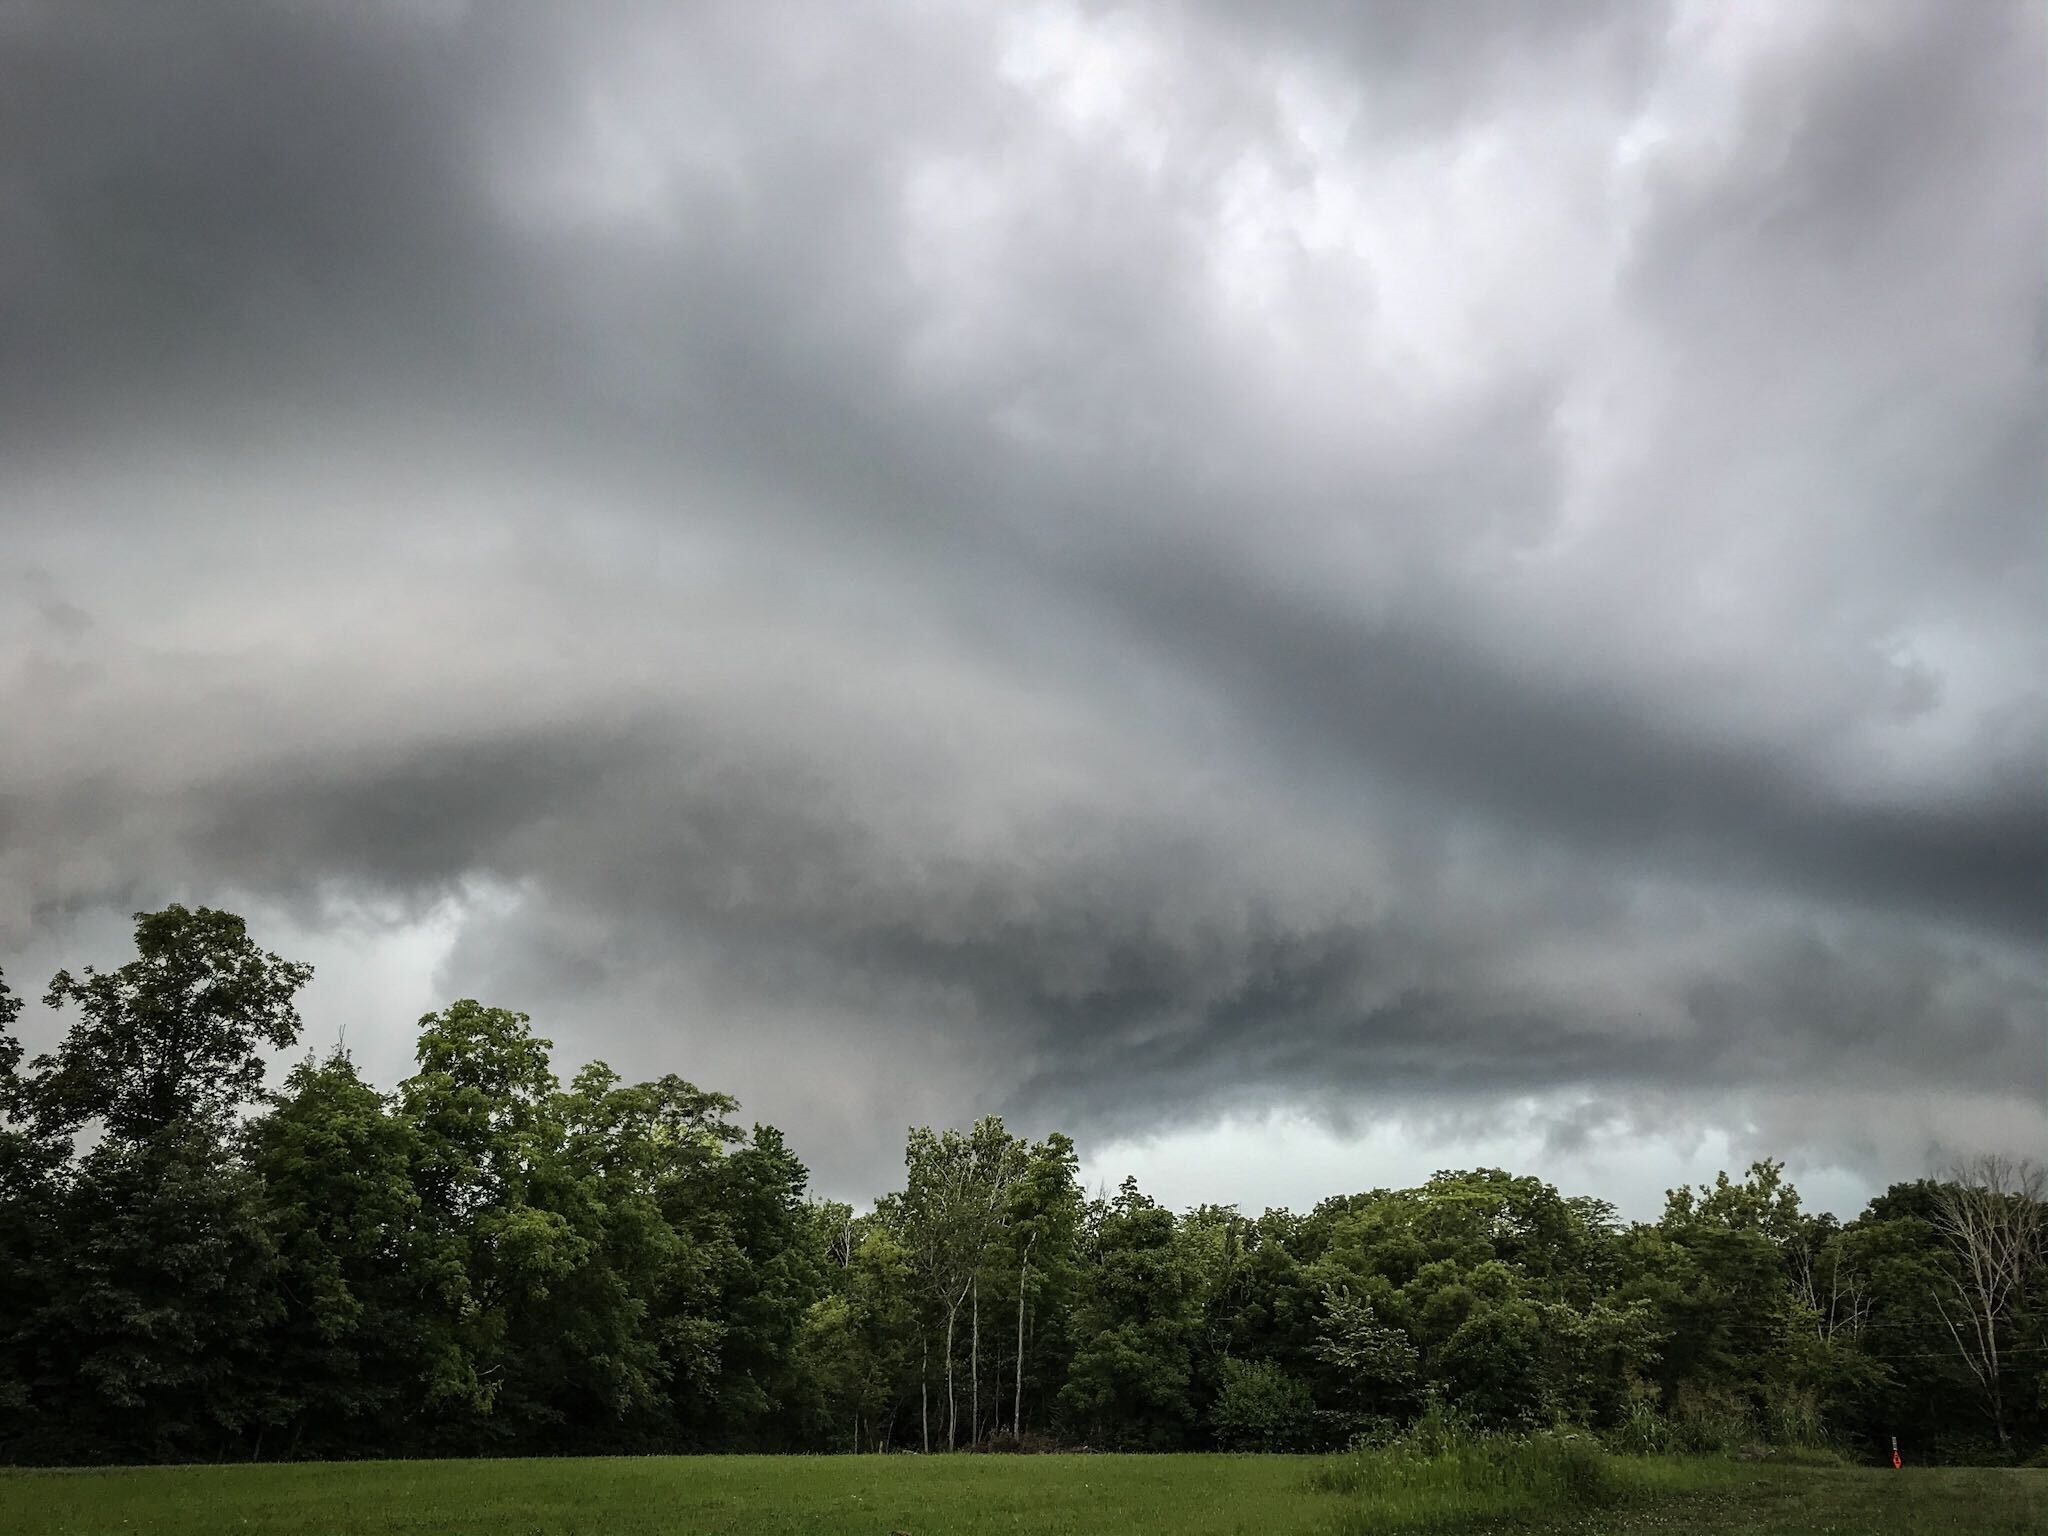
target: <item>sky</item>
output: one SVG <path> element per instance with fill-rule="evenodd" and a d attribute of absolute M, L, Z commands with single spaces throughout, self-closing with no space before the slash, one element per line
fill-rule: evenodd
<path fill-rule="evenodd" d="M 120 962 L 129 914 L 176 900 L 233 908 L 268 947 L 315 963 L 304 1044 L 398 1081 L 421 1013 L 466 995 L 531 1013 L 559 1060 L 686 1075 L 786 1130 L 824 1194 L 862 1200 L 893 1184 L 906 1126 L 1001 1113 L 1016 1130 L 1072 1132 L 1091 1180 L 1258 1207 L 1502 1165 L 1654 1215 L 1665 1187 L 1774 1154 L 1817 1204 L 1841 1210 L 1969 1150 L 2048 1151 L 2048 11 L 2028 0 L 1644 0 L 1070 4 L 81 4 L 0 0 L 0 967 L 31 997 L 59 964 Z"/>

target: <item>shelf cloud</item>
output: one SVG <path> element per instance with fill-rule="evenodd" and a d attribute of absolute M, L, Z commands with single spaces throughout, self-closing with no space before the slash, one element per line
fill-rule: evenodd
<path fill-rule="evenodd" d="M 1546 1149 L 1620 1156 L 1647 1123 L 1805 1156 L 1875 1184 L 1977 1134 L 2048 1145 L 2048 554 L 2047 45 L 2041 8 L 2017 3 L 1268 5 L 228 5 L 114 13 L 50 1 L 0 10 L 0 965 L 90 959 L 137 907 L 204 899 L 290 931 L 435 934 L 430 987 L 526 1009 L 568 1049 L 731 1088 L 788 1132 L 836 1194 L 881 1187 L 908 1123 L 996 1112 L 1105 1139 L 1165 1135 L 1280 1113 L 1346 1133 L 1404 1117 L 1454 1160 L 1476 1113 Z M 356 1047 L 401 1070 L 413 1022 L 339 976 L 321 998 Z"/>

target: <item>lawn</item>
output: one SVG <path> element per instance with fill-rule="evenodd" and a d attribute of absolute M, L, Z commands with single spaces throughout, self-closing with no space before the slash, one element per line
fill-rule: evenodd
<path fill-rule="evenodd" d="M 322 1464 L 0 1472 L 0 1529 L 14 1536 L 125 1532 L 167 1536 L 309 1536 L 486 1533 L 504 1536 L 632 1536 L 636 1533 L 856 1536 L 1052 1533 L 1148 1536 L 1152 1533 L 1350 1533 L 1492 1529 L 1440 1506 L 1401 1514 L 1368 1494 L 1328 1488 L 1321 1459 L 1273 1457 L 901 1457 L 675 1458 Z M 1579 1532 L 1724 1532 L 1755 1536 L 1956 1532 L 1984 1536 L 2048 1531 L 2048 1472 L 1806 1469 L 1667 1462 L 1631 1464 L 1624 1505 L 1540 1522 L 1537 1529 Z"/>
<path fill-rule="evenodd" d="M 1886 1469 L 1783 1469 L 1737 1472 L 1726 1489 L 1645 1508 L 1638 1516 L 1609 1522 L 1591 1518 L 1558 1529 L 1592 1532 L 1684 1531 L 1726 1536 L 1936 1536 L 2039 1536 L 2048 1531 L 2048 1471 L 1987 1469 L 1909 1469 L 1898 1474 Z"/>

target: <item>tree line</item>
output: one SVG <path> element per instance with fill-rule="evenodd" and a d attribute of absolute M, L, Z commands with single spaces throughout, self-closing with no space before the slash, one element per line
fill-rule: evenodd
<path fill-rule="evenodd" d="M 1418 1188 L 1334 1196 L 1309 1211 L 1167 1210 L 1132 1182 L 1090 1198 L 1067 1136 L 1027 1141 L 990 1116 L 965 1129 L 910 1130 L 902 1185 L 864 1211 L 807 1196 L 807 1169 L 773 1127 L 740 1128 L 735 1100 L 672 1075 L 632 1084 L 598 1061 L 563 1082 L 527 1016 L 465 999 L 421 1020 L 414 1074 L 387 1091 L 365 1081 L 344 1052 L 304 1060 L 266 1092 L 266 1056 L 296 1044 L 307 968 L 260 949 L 234 914 L 174 906 L 136 917 L 134 958 L 112 971 L 59 972 L 45 996 L 71 1019 L 56 1049 L 29 1061 L 12 1031 L 22 1006 L 0 977 L 0 1459 L 25 1462 L 742 1450 L 883 1451 L 1027 1448 L 1313 1450 L 1390 1437 L 1424 1413 L 1503 1430 L 1575 1423 L 1638 1450 L 1816 1442 L 1876 1455 L 1895 1437 L 1919 1460 L 2021 1460 L 2048 1441 L 2048 1290 L 2042 1178 L 2031 1166 L 1987 1157 L 1947 1178 L 1892 1186 L 1851 1223 L 1807 1211 L 1775 1161 L 1671 1194 L 1658 1222 L 1623 1223 L 1609 1204 L 1496 1170 L 1442 1172 Z"/>

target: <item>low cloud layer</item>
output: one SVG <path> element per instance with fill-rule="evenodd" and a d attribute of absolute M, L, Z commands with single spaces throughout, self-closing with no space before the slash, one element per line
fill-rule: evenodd
<path fill-rule="evenodd" d="M 1354 1184 L 1379 1183 L 1391 1124 L 1450 1164 L 1513 1137 L 1558 1168 L 1624 1171 L 1634 1140 L 1797 1154 L 1863 1188 L 1977 1137 L 2048 1146 L 2048 747 L 2044 423 L 2048 369 L 2048 42 L 2038 6 L 1849 0 L 1833 5 L 491 6 L 422 3 L 108 14 L 55 3 L 0 8 L 0 958 L 11 975 L 118 935 L 118 914 L 175 898 L 230 902 L 279 930 L 401 952 L 418 986 L 323 977 L 318 1025 L 397 1071 L 412 1026 L 392 997 L 473 994 L 529 1009 L 568 1050 L 729 1086 L 790 1131 L 836 1193 L 886 1180 L 904 1124 L 995 1110 L 1117 1144 L 1244 1143 L 1273 1116 L 1360 1149 Z"/>

